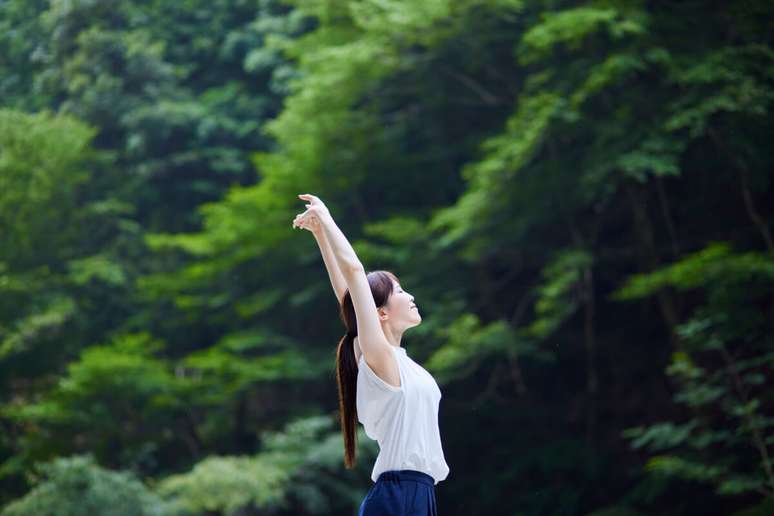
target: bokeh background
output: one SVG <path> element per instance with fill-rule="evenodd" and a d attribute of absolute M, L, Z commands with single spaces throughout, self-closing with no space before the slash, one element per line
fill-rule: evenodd
<path fill-rule="evenodd" d="M 360 429 L 357 467 L 344 469 L 334 369 L 336 347 L 344 332 L 333 291 L 312 233 L 290 227 L 305 205 L 296 194 L 311 193 L 323 199 L 368 270 L 394 270 L 423 311 L 423 323 L 404 334 L 402 346 L 434 375 L 442 389 L 439 422 L 450 475 L 435 488 L 441 515 L 774 515 L 774 279 L 772 109 L 774 102 L 774 4 L 768 1 L 308 0 L 0 0 L 0 515 L 354 515 L 368 488 L 377 447 Z"/>

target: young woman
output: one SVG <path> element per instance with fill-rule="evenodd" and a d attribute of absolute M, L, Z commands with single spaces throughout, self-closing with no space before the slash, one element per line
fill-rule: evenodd
<path fill-rule="evenodd" d="M 422 320 L 412 295 L 403 290 L 398 278 L 390 271 L 372 271 L 367 274 L 349 242 L 335 223 L 324 203 L 314 195 L 302 194 L 298 197 L 307 201 L 306 211 L 296 216 L 292 226 L 310 230 L 316 238 L 334 290 L 340 303 L 340 315 L 347 328 L 346 335 L 340 340 L 337 352 L 337 372 L 340 418 L 345 448 L 345 466 L 350 469 L 355 465 L 356 435 L 356 420 L 363 424 L 367 436 L 377 441 L 380 450 L 371 474 L 373 483 L 359 509 L 359 516 L 436 516 L 435 484 L 447 477 L 449 470 L 444 458 L 438 426 L 438 413 L 441 391 L 431 374 L 411 359 L 400 344 L 403 331 L 420 324 Z"/>

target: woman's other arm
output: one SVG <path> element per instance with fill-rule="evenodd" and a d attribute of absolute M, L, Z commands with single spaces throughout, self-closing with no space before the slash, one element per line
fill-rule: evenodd
<path fill-rule="evenodd" d="M 339 267 L 333 251 L 321 226 L 317 223 L 316 228 L 313 232 L 319 247 L 325 263 L 333 289 L 337 297 L 338 302 L 341 304 L 347 289 L 347 285 L 346 280 Z M 355 335 L 354 342 L 354 347 L 356 362 L 359 361 L 361 351 L 359 345 L 359 337 Z"/>
<path fill-rule="evenodd" d="M 303 218 L 300 213 L 295 219 L 293 225 L 295 227 L 301 227 L 310 231 L 314 236 L 320 250 L 330 281 L 338 302 L 341 303 L 347 288 L 346 281 L 341 271 L 336 258 L 324 232 L 318 216 L 314 214 Z"/>
<path fill-rule="evenodd" d="M 313 233 L 320 249 L 330 280 L 338 302 L 341 303 L 346 292 L 347 284 L 345 279 L 340 269 L 333 251 L 322 228 L 317 229 Z"/>

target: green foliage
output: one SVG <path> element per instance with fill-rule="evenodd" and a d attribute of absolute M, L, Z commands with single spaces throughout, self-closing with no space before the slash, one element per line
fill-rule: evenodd
<path fill-rule="evenodd" d="M 541 2 L 526 0 L 359 0 L 355 1 L 185 0 L 178 2 L 0 1 L 0 105 L 22 111 L 0 110 L 0 423 L 0 499 L 42 500 L 38 491 L 75 498 L 64 483 L 30 484 L 33 463 L 88 450 L 103 464 L 140 472 L 186 512 L 350 514 L 362 499 L 377 444 L 360 436 L 366 457 L 355 475 L 343 471 L 341 436 L 330 417 L 310 416 L 335 408 L 334 350 L 342 329 L 315 241 L 290 228 L 302 191 L 321 195 L 368 269 L 393 269 L 423 309 L 423 323 L 404 336 L 413 358 L 428 368 L 445 391 L 440 417 L 444 448 L 465 464 L 474 489 L 452 470 L 445 496 L 456 512 L 538 514 L 710 513 L 717 501 L 764 515 L 772 487 L 765 449 L 774 443 L 770 406 L 772 261 L 770 231 L 772 60 L 769 3 Z M 121 481 L 104 496 L 136 498 L 139 487 Z M 650 456 L 640 479 L 637 449 Z"/>
<path fill-rule="evenodd" d="M 9 372 L 0 376 L 5 383 L 9 377 L 25 374 L 28 365 L 11 362 L 23 359 L 27 353 L 49 349 L 56 342 L 57 349 L 65 349 L 78 338 L 74 326 L 87 309 L 80 298 L 78 288 L 86 288 L 89 281 L 120 284 L 123 273 L 111 259 L 107 243 L 113 235 L 104 237 L 105 229 L 114 226 L 118 203 L 98 203 L 98 188 L 90 189 L 106 157 L 91 148 L 95 129 L 69 116 L 45 111 L 34 115 L 0 108 L 0 253 L 0 368 Z M 97 259 L 97 247 L 102 256 Z"/>
<path fill-rule="evenodd" d="M 122 420 L 128 423 L 121 431 L 125 432 L 130 428 L 128 420 L 137 420 L 134 410 L 146 408 L 166 409 L 173 400 L 174 376 L 167 371 L 163 362 L 153 358 L 152 352 L 158 350 L 161 344 L 146 334 L 119 336 L 111 345 L 89 347 L 82 352 L 79 360 L 68 364 L 67 375 L 60 380 L 50 398 L 39 403 L 27 404 L 12 413 L 15 417 L 40 423 L 48 421 L 61 423 L 78 422 L 91 425 L 91 431 L 98 431 L 99 420 L 108 429 L 114 420 Z"/>
<path fill-rule="evenodd" d="M 217 511 L 223 514 L 239 514 L 248 506 L 263 511 L 292 507 L 299 504 L 311 514 L 329 514 L 338 503 L 329 495 L 333 490 L 355 501 L 359 495 L 346 486 L 346 481 L 329 478 L 326 492 L 322 490 L 316 478 L 327 477 L 325 470 L 338 466 L 342 461 L 340 438 L 337 434 L 329 434 L 333 422 L 329 417 L 313 416 L 294 420 L 281 431 L 263 433 L 263 451 L 255 456 L 210 456 L 196 464 L 190 472 L 173 475 L 161 480 L 157 487 L 158 492 L 194 513 Z"/>
<path fill-rule="evenodd" d="M 524 64 L 528 64 L 545 57 L 554 46 L 560 44 L 566 45 L 569 50 L 578 50 L 585 38 L 603 28 L 611 38 L 617 39 L 631 35 L 644 33 L 646 29 L 646 22 L 641 11 L 629 17 L 612 6 L 607 8 L 587 7 L 572 8 L 557 12 L 547 12 L 542 14 L 542 22 L 533 26 L 523 35 L 518 52 L 520 61 Z"/>
<path fill-rule="evenodd" d="M 66 453 L 93 452 L 101 461 L 115 453 L 115 446 L 119 444 L 121 462 L 133 467 L 142 467 L 159 445 L 148 446 L 149 442 L 163 443 L 172 437 L 165 427 L 173 425 L 175 420 L 187 404 L 186 381 L 172 373 L 165 361 L 153 355 L 162 349 L 161 342 L 145 334 L 116 336 L 110 344 L 90 347 L 82 352 L 79 359 L 68 364 L 67 371 L 49 391 L 40 396 L 38 400 L 17 401 L 3 406 L 0 415 L 18 424 L 47 430 L 26 435 L 24 444 L 31 454 L 24 461 L 48 459 L 53 446 L 61 446 Z M 155 421 L 154 425 L 146 425 L 145 421 Z M 89 449 L 82 449 L 86 442 Z M 6 469 L 14 465 L 8 463 Z"/>
<path fill-rule="evenodd" d="M 480 320 L 473 314 L 464 314 L 446 328 L 443 336 L 446 340 L 445 345 L 435 351 L 428 361 L 427 366 L 433 373 L 439 382 L 447 383 L 454 379 L 470 375 L 478 368 L 480 361 L 491 355 L 498 355 L 509 346 L 518 346 L 512 331 L 503 321 L 497 321 L 487 325 L 482 325 Z"/>
<path fill-rule="evenodd" d="M 69 269 L 69 276 L 75 285 L 86 285 L 93 281 L 99 281 L 109 285 L 122 286 L 127 284 L 129 279 L 124 268 L 110 257 L 103 254 L 101 255 L 95 255 L 69 261 L 68 265 Z"/>
<path fill-rule="evenodd" d="M 547 339 L 575 312 L 582 301 L 582 279 L 585 272 L 592 266 L 593 256 L 587 251 L 571 249 L 560 252 L 541 272 L 544 282 L 536 288 L 537 292 L 535 307 L 535 318 L 522 332 L 526 335 L 541 340 Z"/>
<path fill-rule="evenodd" d="M 634 276 L 613 296 L 619 299 L 635 299 L 650 295 L 666 286 L 681 290 L 700 289 L 706 291 L 707 304 L 697 308 L 693 317 L 678 327 L 677 331 L 685 350 L 674 352 L 666 373 L 677 380 L 678 389 L 673 396 L 675 403 L 685 406 L 693 417 L 686 423 L 667 422 L 629 428 L 621 434 L 631 440 L 631 447 L 669 453 L 650 457 L 647 471 L 714 485 L 718 494 L 729 495 L 750 492 L 766 493 L 774 481 L 771 475 L 771 463 L 766 450 L 773 437 L 774 419 L 764 413 L 764 407 L 773 400 L 765 384 L 765 374 L 774 364 L 774 355 L 770 352 L 771 338 L 763 314 L 759 314 L 756 300 L 774 286 L 774 260 L 769 253 L 734 253 L 728 243 L 717 242 L 660 270 Z M 757 452 L 753 459 L 743 452 L 747 448 Z"/>
<path fill-rule="evenodd" d="M 25 516 L 33 514 L 43 516 L 72 516 L 86 514 L 97 516 L 105 515 L 128 516 L 168 516 L 188 514 L 173 505 L 168 503 L 150 490 L 130 472 L 107 470 L 98 466 L 91 455 L 55 459 L 38 465 L 38 475 L 42 475 L 35 487 L 22 498 L 5 506 L 0 513 L 4 516 Z"/>
<path fill-rule="evenodd" d="M 6 0 L 0 4 L 0 65 L 0 105 L 7 108 L 36 111 L 47 107 L 47 102 L 31 86 L 38 70 L 35 62 L 37 46 L 42 29 L 42 24 L 38 14 L 48 7 L 49 0 Z"/>
<path fill-rule="evenodd" d="M 715 242 L 694 253 L 687 255 L 678 262 L 646 274 L 632 275 L 623 286 L 611 295 L 612 299 L 621 300 L 636 299 L 651 295 L 660 289 L 669 286 L 682 290 L 701 288 L 711 288 L 719 294 L 729 295 L 731 292 L 724 291 L 719 282 L 730 287 L 741 284 L 760 282 L 768 283 L 774 281 L 774 261 L 766 254 L 753 252 L 743 253 L 734 253 L 728 242 Z"/>
<path fill-rule="evenodd" d="M 56 2 L 38 16 L 44 31 L 37 35 L 42 70 L 35 77 L 36 89 L 54 101 L 59 110 L 74 114 L 99 128 L 98 145 L 115 151 L 123 168 L 133 177 L 124 189 L 148 200 L 139 206 L 138 214 L 143 222 L 157 229 L 177 230 L 199 226 L 195 206 L 220 197 L 232 184 L 252 182 L 254 172 L 250 167 L 249 152 L 269 144 L 261 134 L 260 124 L 278 109 L 277 95 L 284 91 L 287 78 L 293 72 L 277 53 L 270 54 L 259 67 L 252 52 L 264 47 L 264 40 L 274 35 L 286 37 L 305 30 L 305 18 L 285 15 L 287 9 L 274 0 L 252 0 L 241 3 L 189 1 L 180 9 L 171 10 L 162 2 Z M 264 88 L 256 87 L 266 75 L 272 79 Z M 275 68 L 282 71 L 274 78 Z"/>
<path fill-rule="evenodd" d="M 438 211 L 433 219 L 429 223 L 431 229 L 448 228 L 442 240 L 443 245 L 449 245 L 479 229 L 482 222 L 481 215 L 491 212 L 491 204 L 502 184 L 513 180 L 514 176 L 535 154 L 554 114 L 561 108 L 562 100 L 557 96 L 547 92 L 538 96 L 525 98 L 520 102 L 518 111 L 507 121 L 505 131 L 483 142 L 481 148 L 485 155 L 483 159 L 468 166 L 461 172 L 470 184 L 469 189 L 454 206 Z"/>
<path fill-rule="evenodd" d="M 33 254 L 44 255 L 66 249 L 66 241 L 73 236 L 73 216 L 78 198 L 78 190 L 91 177 L 86 165 L 93 156 L 89 147 L 96 130 L 70 117 L 44 112 L 32 115 L 0 108 L 0 225 L 3 229 L 0 239 L 0 259 L 13 267 L 32 258 Z"/>
<path fill-rule="evenodd" d="M 181 362 L 197 375 L 197 381 L 203 394 L 207 393 L 205 385 L 211 386 L 212 390 L 206 395 L 208 400 L 213 403 L 222 402 L 232 398 L 236 393 L 244 391 L 259 382 L 269 382 L 290 379 L 302 380 L 315 378 L 322 373 L 320 365 L 316 363 L 307 355 L 291 349 L 275 352 L 264 356 L 252 357 L 218 344 L 189 355 Z M 233 342 L 236 336 L 232 334 L 228 337 L 228 342 Z"/>
<path fill-rule="evenodd" d="M 588 140 L 590 134 L 603 139 L 608 130 L 620 135 L 631 114 L 621 111 L 606 113 L 612 123 L 599 131 L 589 129 L 595 117 L 601 116 L 595 109 L 599 98 L 605 98 L 627 81 L 631 81 L 650 66 L 640 55 L 649 55 L 650 49 L 631 51 L 633 45 L 642 45 L 649 18 L 643 11 L 635 9 L 618 9 L 612 5 L 606 8 L 582 7 L 540 14 L 541 21 L 518 36 L 517 55 L 521 65 L 541 65 L 524 79 L 515 102 L 515 109 L 502 130 L 482 142 L 478 159 L 467 164 L 462 172 L 469 186 L 455 204 L 439 211 L 430 224 L 433 229 L 443 229 L 444 244 L 466 241 L 463 255 L 473 262 L 499 241 L 522 238 L 541 226 L 552 227 L 563 219 L 557 217 L 591 202 L 599 196 L 600 182 L 609 190 L 610 176 L 622 169 L 641 175 L 642 169 L 655 161 L 661 169 L 674 173 L 673 165 L 660 163 L 665 145 L 651 137 L 659 155 L 644 154 L 640 141 L 626 142 L 617 159 L 609 141 L 599 142 L 605 150 L 603 155 L 588 154 L 588 162 L 564 149 L 575 145 L 594 146 Z M 549 51 L 558 44 L 566 45 L 569 52 L 585 52 L 568 69 L 561 56 L 553 56 Z M 500 220 L 509 220 L 508 233 L 488 232 L 492 237 L 480 241 L 476 235 Z M 601 38 L 581 49 L 581 42 L 604 29 L 612 36 L 612 43 Z M 561 196 L 562 210 L 553 208 Z"/>
<path fill-rule="evenodd" d="M 51 298 L 49 304 L 26 316 L 17 318 L 12 329 L 6 331 L 0 343 L 0 359 L 30 350 L 47 334 L 54 334 L 68 322 L 76 314 L 76 308 L 72 299 L 65 297 Z M 23 283 L 19 281 L 19 287 Z"/>
<path fill-rule="evenodd" d="M 273 508 L 280 500 L 285 491 L 279 487 L 287 487 L 287 473 L 268 460 L 257 458 L 227 457 L 210 456 L 196 465 L 190 473 L 178 475 L 165 479 L 158 488 L 164 496 L 173 496 L 181 501 L 182 505 L 192 512 L 221 511 L 226 514 L 235 514 L 244 505 L 251 503 L 260 508 Z"/>
<path fill-rule="evenodd" d="M 707 131 L 711 118 L 721 113 L 729 113 L 755 117 L 766 116 L 774 97 L 771 88 L 772 73 L 774 73 L 774 53 L 771 48 L 754 43 L 735 47 L 726 47 L 710 51 L 700 57 L 692 56 L 680 59 L 673 59 L 668 62 L 670 75 L 677 86 L 694 90 L 689 94 L 676 100 L 673 104 L 673 114 L 665 123 L 665 128 L 671 131 L 686 129 L 692 137 L 699 137 Z"/>

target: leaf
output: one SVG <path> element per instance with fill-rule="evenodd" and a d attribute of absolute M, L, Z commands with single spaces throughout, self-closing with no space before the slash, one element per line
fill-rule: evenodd
<path fill-rule="evenodd" d="M 621 432 L 622 437 L 626 438 L 631 440 L 630 444 L 633 449 L 646 448 L 652 451 L 660 451 L 670 449 L 687 443 L 692 437 L 693 432 L 699 427 L 699 423 L 696 419 L 684 424 L 677 424 L 670 422 L 665 422 L 643 427 L 643 426 L 628 428 Z"/>
<path fill-rule="evenodd" d="M 614 8 L 579 7 L 561 11 L 542 13 L 542 22 L 530 27 L 524 35 L 517 50 L 518 59 L 521 64 L 529 64 L 546 56 L 555 45 L 562 44 L 571 50 L 577 50 L 588 36 L 596 31 L 606 29 L 612 37 L 619 38 L 631 35 L 641 34 L 645 32 L 644 18 L 640 13 L 638 17 L 626 18 Z"/>
<path fill-rule="evenodd" d="M 13 355 L 25 352 L 31 349 L 39 342 L 56 337 L 63 328 L 74 316 L 76 312 L 76 304 L 72 298 L 61 296 L 56 296 L 48 300 L 47 306 L 41 311 L 27 315 L 15 321 L 15 328 L 3 335 L 0 344 L 0 360 L 4 360 Z"/>
<path fill-rule="evenodd" d="M 715 465 L 711 465 L 674 456 L 666 455 L 653 456 L 647 461 L 645 469 L 649 471 L 693 481 L 708 482 L 721 480 L 728 472 L 724 466 Z"/>

